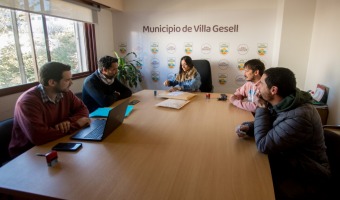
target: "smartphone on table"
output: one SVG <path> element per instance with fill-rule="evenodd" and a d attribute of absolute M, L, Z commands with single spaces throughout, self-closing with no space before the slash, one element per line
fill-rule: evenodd
<path fill-rule="evenodd" d="M 82 143 L 75 143 L 71 142 L 73 143 L 69 142 L 71 143 L 59 143 L 52 147 L 52 150 L 61 151 L 76 151 L 82 147 Z"/>

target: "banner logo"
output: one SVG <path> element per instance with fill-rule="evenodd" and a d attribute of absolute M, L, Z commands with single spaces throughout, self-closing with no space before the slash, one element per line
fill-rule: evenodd
<path fill-rule="evenodd" d="M 188 42 L 184 44 L 184 50 L 187 55 L 190 55 L 192 53 L 193 49 L 193 44 L 190 42 Z"/>
<path fill-rule="evenodd" d="M 159 51 L 159 46 L 158 42 L 153 42 L 152 44 L 151 42 L 150 49 L 152 53 L 153 54 L 157 54 Z"/>
<path fill-rule="evenodd" d="M 201 48 L 201 52 L 204 54 L 209 54 L 210 53 L 212 48 L 210 44 L 206 43 L 202 45 Z"/>
<path fill-rule="evenodd" d="M 221 55 L 222 54 L 223 55 L 227 55 L 229 52 L 229 44 L 225 43 L 220 43 L 219 47 Z"/>
<path fill-rule="evenodd" d="M 238 68 L 240 71 L 244 70 L 244 65 L 247 60 L 245 59 L 238 59 Z"/>
<path fill-rule="evenodd" d="M 227 70 L 229 66 L 229 61 L 225 59 L 223 59 L 219 61 L 218 66 L 221 70 Z"/>
<path fill-rule="evenodd" d="M 227 75 L 224 73 L 219 73 L 218 76 L 218 80 L 220 85 L 223 85 L 227 83 Z"/>
<path fill-rule="evenodd" d="M 172 43 L 171 43 L 167 45 L 166 49 L 168 53 L 173 54 L 176 52 L 176 45 Z"/>
<path fill-rule="evenodd" d="M 258 55 L 263 56 L 267 53 L 267 46 L 269 46 L 265 43 L 258 43 L 257 47 L 258 49 Z"/>
<path fill-rule="evenodd" d="M 167 76 L 167 80 L 174 80 L 176 75 L 173 73 L 169 73 Z"/>
<path fill-rule="evenodd" d="M 247 54 L 249 49 L 247 44 L 240 44 L 237 49 L 237 50 L 240 55 L 244 55 Z"/>
<path fill-rule="evenodd" d="M 135 52 L 138 54 L 141 54 L 143 51 L 143 47 L 141 45 L 137 45 L 139 46 L 134 47 L 133 50 Z"/>
<path fill-rule="evenodd" d="M 127 44 L 125 43 L 121 43 L 119 46 L 119 51 L 121 54 L 125 54 L 127 51 Z"/>
<path fill-rule="evenodd" d="M 160 63 L 159 59 L 155 58 L 154 57 L 151 61 L 151 66 L 154 68 L 158 68 L 160 64 Z"/>
<path fill-rule="evenodd" d="M 160 78 L 160 72 L 158 71 L 151 71 L 151 77 L 153 82 L 158 82 Z"/>
<path fill-rule="evenodd" d="M 176 63 L 176 59 L 173 57 L 167 59 L 168 61 L 168 68 L 173 69 L 175 67 Z"/>
<path fill-rule="evenodd" d="M 136 68 L 140 70 L 141 70 L 143 66 L 143 62 L 142 58 L 138 58 L 137 61 L 139 62 L 136 62 Z"/>

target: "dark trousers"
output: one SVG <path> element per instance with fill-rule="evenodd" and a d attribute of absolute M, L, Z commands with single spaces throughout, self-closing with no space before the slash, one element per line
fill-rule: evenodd
<path fill-rule="evenodd" d="M 274 187 L 276 200 L 321 200 L 328 199 L 327 194 L 329 184 L 327 178 L 314 177 L 309 174 L 302 171 L 297 171 L 290 166 L 283 160 L 274 156 L 269 156 L 269 158 L 271 169 Z"/>

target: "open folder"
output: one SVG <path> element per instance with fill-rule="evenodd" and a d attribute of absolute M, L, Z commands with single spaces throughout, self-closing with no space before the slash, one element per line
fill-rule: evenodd
<path fill-rule="evenodd" d="M 103 108 L 99 108 L 92 112 L 89 116 L 90 118 L 94 118 L 98 117 L 98 118 L 102 117 L 103 118 L 107 118 L 111 109 L 113 108 L 110 107 L 101 107 Z M 125 113 L 125 117 L 129 116 L 129 115 L 133 109 L 134 106 L 132 105 L 128 105 Z"/>

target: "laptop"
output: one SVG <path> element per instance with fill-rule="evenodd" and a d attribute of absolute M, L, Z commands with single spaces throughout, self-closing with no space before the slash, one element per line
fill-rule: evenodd
<path fill-rule="evenodd" d="M 120 104 L 110 110 L 109 114 L 107 119 L 96 119 L 91 122 L 90 126 L 86 127 L 82 129 L 72 136 L 71 135 L 71 139 L 80 140 L 101 141 L 107 137 L 109 135 L 118 127 L 122 124 L 124 119 L 126 110 L 129 103 L 129 99 L 127 99 Z"/>

